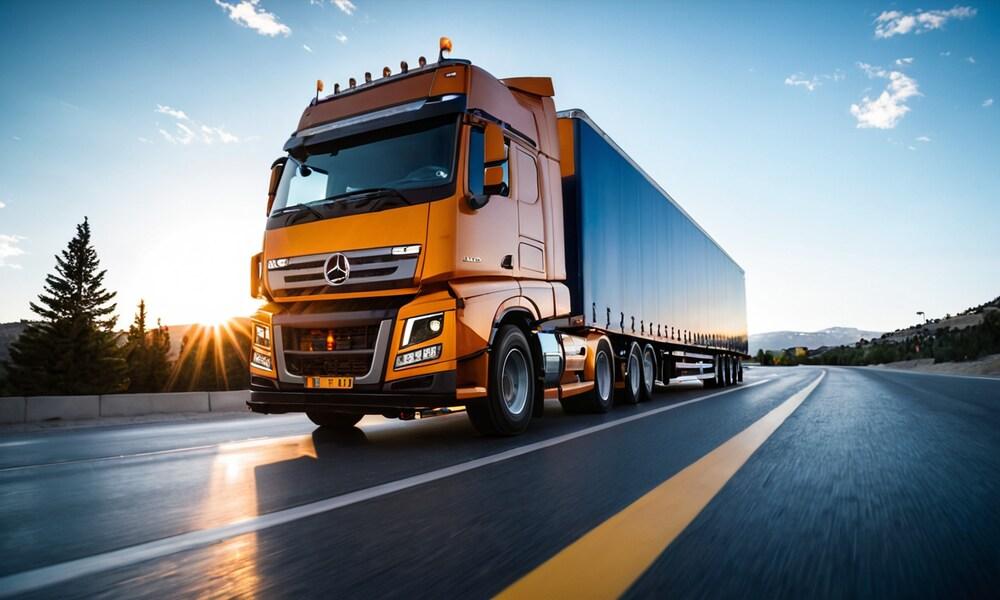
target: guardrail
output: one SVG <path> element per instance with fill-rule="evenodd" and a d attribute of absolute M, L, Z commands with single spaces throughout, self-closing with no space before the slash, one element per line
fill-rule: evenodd
<path fill-rule="evenodd" d="M 76 420 L 149 415 L 155 414 L 247 411 L 246 402 L 249 398 L 249 390 L 228 391 L 169 393 L 60 396 L 0 397 L 0 424 L 22 423 L 55 420 Z"/>

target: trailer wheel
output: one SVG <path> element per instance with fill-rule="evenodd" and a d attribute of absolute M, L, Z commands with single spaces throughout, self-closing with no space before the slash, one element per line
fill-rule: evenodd
<path fill-rule="evenodd" d="M 647 401 L 652 400 L 657 372 L 657 366 L 656 353 L 651 344 L 647 344 L 643 349 L 642 354 L 642 400 Z"/>
<path fill-rule="evenodd" d="M 314 412 L 307 412 L 306 415 L 313 423 L 328 430 L 343 431 L 350 430 L 363 418 L 364 414 L 342 413 Z"/>
<path fill-rule="evenodd" d="M 737 373 L 737 379 L 738 383 L 742 383 L 743 381 L 743 373 L 742 360 L 738 360 Z"/>
<path fill-rule="evenodd" d="M 624 363 L 624 389 L 620 396 L 621 401 L 626 404 L 636 404 L 642 400 L 642 353 L 638 343 L 633 342 L 630 347 L 629 352 Z"/>
<path fill-rule="evenodd" d="M 494 349 L 490 354 L 488 396 L 466 406 L 468 415 L 475 428 L 484 435 L 514 435 L 525 431 L 532 416 L 532 401 L 534 397 L 535 376 L 531 350 L 524 333 L 515 325 L 505 325 L 498 331 L 494 344 Z"/>
<path fill-rule="evenodd" d="M 598 413 L 606 413 L 612 408 L 614 396 L 614 355 L 610 344 L 605 338 L 599 342 L 595 355 L 594 380 L 594 387 L 591 392 L 559 400 L 565 413 L 581 413 L 585 412 Z"/>
<path fill-rule="evenodd" d="M 733 383 L 732 373 L 733 375 L 732 366 L 732 362 L 731 357 L 725 356 L 723 359 L 724 369 L 723 367 L 724 386 L 727 387 L 731 386 Z"/>
<path fill-rule="evenodd" d="M 722 368 L 722 358 L 719 354 L 713 357 L 713 375 L 712 379 L 704 379 L 703 382 L 704 387 L 710 389 L 722 387 L 723 383 Z"/>

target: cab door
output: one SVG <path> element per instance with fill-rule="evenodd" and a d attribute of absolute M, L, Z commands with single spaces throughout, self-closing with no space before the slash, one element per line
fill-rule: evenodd
<path fill-rule="evenodd" d="M 509 160 L 513 167 L 513 189 L 512 194 L 517 204 L 518 242 L 518 263 L 523 277 L 545 277 L 545 260 L 544 227 L 542 205 L 539 193 L 539 172 L 534 154 L 516 143 L 511 143 L 510 148 Z"/>

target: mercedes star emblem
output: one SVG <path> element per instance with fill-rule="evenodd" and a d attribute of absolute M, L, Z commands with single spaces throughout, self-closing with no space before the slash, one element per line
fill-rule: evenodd
<path fill-rule="evenodd" d="M 333 253 L 326 261 L 324 268 L 324 273 L 326 281 L 332 286 L 336 286 L 344 284 L 350 276 L 350 264 L 348 259 L 343 253 Z"/>

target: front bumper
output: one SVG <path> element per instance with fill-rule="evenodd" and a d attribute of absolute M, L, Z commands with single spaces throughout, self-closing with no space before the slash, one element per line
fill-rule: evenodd
<path fill-rule="evenodd" d="M 458 404 L 456 397 L 456 375 L 453 370 L 403 379 L 383 384 L 380 389 L 369 386 L 363 390 L 340 391 L 308 390 L 301 386 L 269 382 L 271 385 L 251 383 L 251 396 L 247 404 L 251 411 L 270 414 L 293 412 L 360 412 L 381 413 L 396 409 L 419 409 L 448 407 Z"/>

